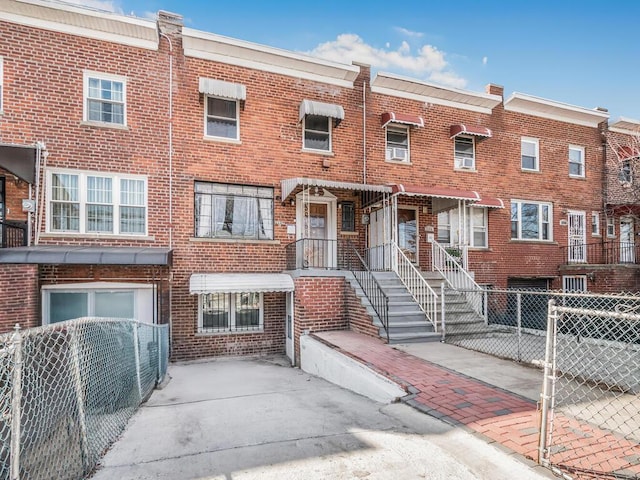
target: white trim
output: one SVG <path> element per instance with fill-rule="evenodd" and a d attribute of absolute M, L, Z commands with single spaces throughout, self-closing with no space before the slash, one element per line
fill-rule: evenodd
<path fill-rule="evenodd" d="M 454 170 L 459 171 L 476 171 L 476 150 L 475 152 L 476 144 L 475 135 L 465 134 L 459 134 L 454 137 L 453 147 L 454 155 Z M 456 157 L 456 143 L 460 138 L 471 139 L 472 143 L 472 149 L 473 151 L 471 159 L 473 161 L 473 165 L 471 167 L 467 167 L 459 165 L 459 160 L 466 159 L 469 157 Z"/>
<path fill-rule="evenodd" d="M 616 227 L 615 217 L 613 216 L 607 216 L 606 218 L 606 222 L 605 226 L 606 230 L 606 234 L 607 238 L 616 238 L 616 230 L 615 225 Z"/>
<path fill-rule="evenodd" d="M 394 123 L 390 123 L 385 126 L 385 161 L 396 164 L 411 164 L 411 130 L 410 125 Z M 406 132 L 407 141 L 407 145 L 406 149 L 399 147 L 390 147 L 388 144 L 388 137 L 389 129 L 394 129 L 398 131 L 403 130 Z M 394 157 L 394 151 L 406 150 L 406 159 L 399 159 Z M 391 153 L 389 156 L 388 154 L 391 149 Z"/>
<path fill-rule="evenodd" d="M 554 222 L 553 211 L 553 203 L 544 201 L 540 201 L 519 199 L 511 199 L 510 202 L 512 209 L 514 204 L 518 204 L 518 232 L 516 238 L 510 237 L 512 241 L 538 242 L 547 243 L 553 242 L 554 237 L 553 226 Z M 522 228 L 521 205 L 522 203 L 538 205 L 538 214 L 539 218 L 538 222 L 539 234 L 538 238 L 522 238 Z M 542 226 L 543 224 L 540 206 L 549 206 L 548 231 L 549 238 L 545 239 L 542 238 Z"/>
<path fill-rule="evenodd" d="M 105 12 L 100 12 L 84 8 L 58 3 L 36 0 L 3 1 L 0 5 L 1 15 L 4 21 L 37 28 L 131 46 L 151 50 L 158 50 L 158 35 L 155 21 L 148 20 Z M 91 28 L 86 25 L 95 25 L 97 28 Z"/>
<path fill-rule="evenodd" d="M 308 152 L 328 154 L 333 152 L 332 146 L 333 147 L 332 137 L 333 127 L 332 117 L 321 115 L 304 115 L 304 118 L 301 119 L 302 127 L 302 150 Z M 317 149 L 306 146 L 306 121 L 308 116 L 313 116 L 325 118 L 327 122 L 329 142 L 328 149 Z M 310 130 L 308 131 L 325 134 L 327 132 L 316 130 Z"/>
<path fill-rule="evenodd" d="M 93 124 L 105 127 L 122 128 L 127 128 L 127 77 L 125 76 L 105 73 L 88 70 L 83 70 L 83 119 L 82 121 L 88 124 Z M 123 107 L 123 123 L 109 122 L 90 120 L 88 117 L 89 83 L 89 79 L 107 80 L 122 83 L 122 91 L 123 99 L 122 103 Z M 102 100 L 97 98 L 96 101 L 100 101 Z M 121 103 L 119 102 L 112 102 L 115 103 Z"/>
<path fill-rule="evenodd" d="M 492 109 L 487 107 L 477 106 L 456 102 L 435 97 L 416 94 L 408 92 L 399 91 L 391 88 L 375 86 L 371 85 L 371 91 L 374 93 L 424 102 L 426 104 L 432 104 L 456 108 L 479 113 L 490 114 L 492 113 Z"/>
<path fill-rule="evenodd" d="M 522 171 L 531 172 L 540 172 L 540 157 L 539 140 L 538 138 L 528 137 L 523 136 L 521 139 L 521 159 L 520 157 L 521 169 Z M 527 143 L 531 143 L 535 145 L 535 149 L 536 167 L 532 169 L 523 167 L 522 164 L 522 157 L 523 155 L 522 144 L 526 142 Z"/>
<path fill-rule="evenodd" d="M 293 280 L 290 275 L 279 273 L 194 273 L 190 276 L 189 283 L 189 294 L 220 293 L 273 292 L 289 292 L 294 290 L 294 285 Z"/>
<path fill-rule="evenodd" d="M 231 143 L 240 143 L 240 101 L 224 97 L 209 95 L 204 95 L 204 138 L 208 140 L 214 140 L 223 141 Z M 211 135 L 207 134 L 207 126 L 209 114 L 208 113 L 208 99 L 211 98 L 228 102 L 232 102 L 236 104 L 236 137 L 227 137 Z"/>
<path fill-rule="evenodd" d="M 578 125 L 590 127 L 597 127 L 599 123 L 603 122 L 609 118 L 609 114 L 605 112 L 594 109 L 592 110 L 568 104 L 516 92 L 514 92 L 509 99 L 504 102 L 504 110 L 514 112 L 571 123 Z"/>
<path fill-rule="evenodd" d="M 600 220 L 600 212 L 595 211 L 591 211 L 591 236 L 595 236 L 600 237 L 602 236 Z M 594 233 L 594 226 L 596 227 L 595 230 L 596 230 Z M 595 223 L 594 221 L 595 218 Z"/>
<path fill-rule="evenodd" d="M 586 178 L 586 172 L 585 147 L 574 145 L 568 145 L 569 163 L 569 177 L 574 178 Z M 572 163 L 570 157 L 571 150 L 579 151 L 581 155 L 581 166 L 582 174 L 580 175 L 571 174 L 570 167 Z"/>
<path fill-rule="evenodd" d="M 183 27 L 183 40 L 184 56 L 208 60 L 299 78 L 351 88 L 360 71 L 360 67 L 353 65 L 342 64 L 289 51 L 266 46 Z"/>

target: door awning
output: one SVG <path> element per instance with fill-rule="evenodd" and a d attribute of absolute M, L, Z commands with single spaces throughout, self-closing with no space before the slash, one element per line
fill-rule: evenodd
<path fill-rule="evenodd" d="M 36 148 L 32 146 L 31 147 L 14 145 L 0 145 L 0 168 L 2 168 L 28 183 L 33 185 L 35 181 Z"/>
<path fill-rule="evenodd" d="M 93 247 L 46 245 L 0 249 L 0 264 L 30 264 L 53 265 L 65 264 L 84 265 L 143 265 L 172 266 L 172 250 L 167 248 L 153 247 L 140 248 L 136 247 Z"/>
<path fill-rule="evenodd" d="M 411 115 L 403 113 L 390 112 L 386 112 L 381 115 L 381 124 L 382 128 L 386 127 L 390 123 L 397 123 L 411 125 L 419 127 L 424 127 L 424 121 L 422 117 L 418 116 Z"/>
<path fill-rule="evenodd" d="M 505 208 L 503 200 L 499 198 L 494 198 L 485 196 L 481 196 L 483 197 L 477 202 L 472 204 L 473 206 L 491 208 L 501 208 L 499 209 Z"/>
<path fill-rule="evenodd" d="M 246 89 L 245 85 L 214 79 L 199 77 L 199 92 L 203 94 L 232 99 L 237 100 L 246 100 Z"/>
<path fill-rule="evenodd" d="M 312 178 L 299 178 L 284 179 L 281 181 L 282 197 L 283 202 L 300 186 L 315 186 L 325 188 L 331 188 L 341 190 L 360 191 L 364 191 L 386 193 L 391 193 L 392 191 L 391 187 L 385 185 L 363 184 L 328 180 Z"/>
<path fill-rule="evenodd" d="M 400 184 L 392 185 L 392 193 L 407 196 L 421 196 L 430 197 L 473 201 L 475 202 L 481 200 L 481 196 L 476 191 L 461 190 L 444 187 L 432 186 L 421 186 Z"/>
<path fill-rule="evenodd" d="M 294 291 L 294 283 L 292 277 L 286 274 L 268 273 L 195 273 L 191 275 L 189 289 L 191 294 L 220 293 L 268 292 L 289 292 Z"/>
<path fill-rule="evenodd" d="M 492 137 L 492 133 L 490 129 L 485 127 L 475 125 L 463 124 L 456 124 L 450 126 L 450 138 L 453 138 L 459 135 L 463 134 L 476 136 L 486 138 Z"/>
<path fill-rule="evenodd" d="M 299 109 L 299 116 L 300 122 L 307 115 L 314 115 L 332 118 L 339 121 L 343 120 L 345 115 L 343 107 L 341 105 L 325 103 L 306 99 L 301 102 Z"/>

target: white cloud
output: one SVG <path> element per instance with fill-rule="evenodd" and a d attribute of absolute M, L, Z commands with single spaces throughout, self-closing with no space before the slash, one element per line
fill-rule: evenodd
<path fill-rule="evenodd" d="M 424 36 L 424 34 L 425 33 L 412 31 L 402 27 L 394 27 L 396 31 L 403 35 L 410 37 L 419 38 Z"/>
<path fill-rule="evenodd" d="M 356 61 L 370 65 L 375 68 L 393 72 L 407 74 L 458 88 L 463 88 L 467 81 L 449 69 L 449 65 L 445 58 L 445 54 L 434 46 L 426 44 L 419 48 L 414 55 L 409 44 L 405 41 L 395 50 L 391 50 L 387 43 L 386 49 L 376 48 L 364 42 L 362 38 L 355 34 L 341 34 L 335 40 L 323 43 L 307 53 L 311 55 L 342 63 Z"/>
<path fill-rule="evenodd" d="M 489 57 L 485 56 L 482 58 L 482 62 L 483 66 L 486 66 L 488 62 L 488 58 Z"/>
<path fill-rule="evenodd" d="M 118 6 L 116 2 L 111 0 L 62 0 L 66 3 L 72 4 L 84 7 L 105 11 L 122 14 L 123 13 L 122 9 Z"/>
<path fill-rule="evenodd" d="M 148 11 L 144 11 L 142 15 L 142 18 L 155 21 L 158 17 L 156 12 Z"/>

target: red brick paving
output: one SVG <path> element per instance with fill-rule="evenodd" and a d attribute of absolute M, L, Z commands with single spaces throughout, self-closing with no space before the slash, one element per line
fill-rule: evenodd
<path fill-rule="evenodd" d="M 403 401 L 424 412 L 454 425 L 462 425 L 530 459 L 537 461 L 540 418 L 536 403 L 521 396 L 395 349 L 378 339 L 349 331 L 333 331 L 313 334 L 318 338 L 403 386 L 410 394 Z M 554 421 L 554 438 L 563 440 L 556 442 L 565 447 L 557 451 L 551 450 L 551 460 L 553 464 L 562 464 L 578 472 L 588 470 L 623 473 L 629 478 L 640 478 L 640 461 L 627 462 L 624 458 L 640 458 L 640 445 L 575 420 L 556 414 Z M 610 476 L 581 474 L 573 474 L 575 478 L 615 478 Z"/>

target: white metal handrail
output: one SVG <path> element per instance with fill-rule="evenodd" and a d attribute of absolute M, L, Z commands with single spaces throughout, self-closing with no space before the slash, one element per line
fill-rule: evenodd
<path fill-rule="evenodd" d="M 394 241 L 391 245 L 393 253 L 395 271 L 398 275 L 400 279 L 424 313 L 428 321 L 433 325 L 436 332 L 438 331 L 437 317 L 438 311 L 437 305 L 438 295 L 427 282 L 415 266 L 400 249 Z"/>
<path fill-rule="evenodd" d="M 467 246 L 462 247 L 462 255 L 463 261 L 449 254 L 445 248 L 435 240 L 432 244 L 432 269 L 442 274 L 446 281 L 453 289 L 462 291 L 467 301 L 473 309 L 479 315 L 483 316 L 483 290 L 464 267 L 463 264 L 468 264 L 467 255 Z"/>

